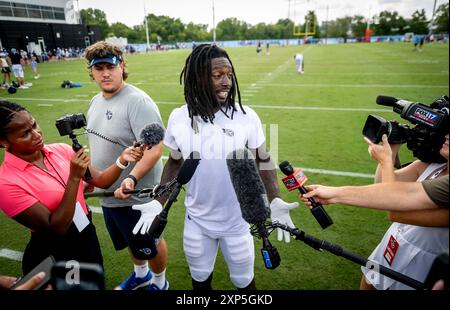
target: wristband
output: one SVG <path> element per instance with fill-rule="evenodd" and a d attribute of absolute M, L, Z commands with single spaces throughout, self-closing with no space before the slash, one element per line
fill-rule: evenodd
<path fill-rule="evenodd" d="M 132 180 L 133 180 L 134 184 L 134 186 L 136 186 L 138 182 L 138 181 L 135 176 L 134 176 L 130 174 L 125 178 L 128 178 Z"/>
<path fill-rule="evenodd" d="M 116 165 L 122 170 L 126 169 L 129 165 L 129 163 L 128 161 L 126 165 L 123 165 L 120 161 L 120 156 L 119 156 L 116 161 Z"/>

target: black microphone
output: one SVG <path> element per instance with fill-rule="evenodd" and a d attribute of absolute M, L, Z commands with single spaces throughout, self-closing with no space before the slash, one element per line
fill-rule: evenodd
<path fill-rule="evenodd" d="M 282 180 L 288 190 L 290 191 L 297 188 L 302 194 L 306 194 L 308 191 L 303 185 L 307 178 L 302 174 L 303 179 L 298 177 L 296 172 L 288 161 L 284 161 L 278 165 L 280 169 L 287 177 Z M 322 230 L 333 224 L 333 220 L 331 218 L 327 213 L 323 207 L 322 204 L 315 201 L 314 198 L 308 198 L 308 200 L 312 205 L 311 212 L 322 228 Z M 298 171 L 301 172 L 301 170 Z"/>
<path fill-rule="evenodd" d="M 388 96 L 379 95 L 376 99 L 376 103 L 379 105 L 388 106 L 393 107 L 393 111 L 400 114 L 404 119 L 406 113 L 410 108 L 410 107 L 415 105 L 415 103 L 403 99 L 399 99 L 394 97 Z"/>
<path fill-rule="evenodd" d="M 196 170 L 200 160 L 200 154 L 194 150 L 184 162 L 177 176 L 174 180 L 170 181 L 168 186 L 172 193 L 171 193 L 164 209 L 156 216 L 151 225 L 148 231 L 148 233 L 151 237 L 156 239 L 159 238 L 165 228 L 167 221 L 169 211 L 172 205 L 176 200 L 178 196 L 183 185 L 187 184 L 190 181 Z"/>
<path fill-rule="evenodd" d="M 164 138 L 165 130 L 160 124 L 156 123 L 152 123 L 150 124 L 145 126 L 141 131 L 140 136 L 140 140 L 133 145 L 136 147 L 141 145 L 145 145 L 149 149 L 155 145 L 159 144 L 163 139 Z"/>
<path fill-rule="evenodd" d="M 263 244 L 261 250 L 264 263 L 267 269 L 274 269 L 279 266 L 281 260 L 278 251 L 270 242 L 268 238 L 269 233 L 266 227 L 267 220 L 270 215 L 270 209 L 268 200 L 264 185 L 257 169 L 255 159 L 249 150 L 245 149 L 240 149 L 234 151 L 227 155 L 227 165 L 231 180 L 240 206 L 243 219 L 252 226 L 250 230 L 253 235 L 262 238 Z"/>
<path fill-rule="evenodd" d="M 137 197 L 143 197 L 148 196 L 153 197 L 153 193 L 155 189 L 157 186 L 153 187 L 155 188 L 146 188 L 130 190 L 124 189 L 123 192 L 125 194 L 129 194 L 136 195 L 134 194 L 142 195 Z M 94 191 L 96 192 L 92 192 L 84 193 L 84 198 L 101 197 L 110 197 L 114 196 L 115 191 Z"/>

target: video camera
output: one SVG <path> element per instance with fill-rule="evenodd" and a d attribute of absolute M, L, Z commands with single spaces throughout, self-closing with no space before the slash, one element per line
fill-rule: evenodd
<path fill-rule="evenodd" d="M 362 131 L 365 136 L 374 143 L 379 143 L 383 134 L 387 135 L 390 144 L 398 144 L 407 143 L 407 147 L 412 151 L 414 156 L 424 162 L 433 162 L 438 163 L 447 161 L 439 153 L 440 150 L 445 140 L 445 134 L 449 133 L 449 99 L 446 95 L 437 99 L 429 106 L 419 103 L 410 102 L 405 100 L 386 96 L 378 96 L 376 100 L 377 105 L 392 106 L 394 112 L 398 113 L 403 118 L 407 120 L 416 126 L 412 128 L 408 125 L 400 124 L 395 121 L 388 121 L 381 117 L 376 115 L 369 115 Z"/>
<path fill-rule="evenodd" d="M 66 115 L 57 119 L 55 124 L 61 136 L 69 135 L 73 143 L 72 146 L 73 150 L 76 152 L 82 148 L 82 145 L 78 141 L 75 134 L 74 134 L 73 130 L 77 129 L 82 128 L 87 125 L 86 119 L 83 113 L 76 114 L 72 114 Z M 88 167 L 83 180 L 87 181 L 92 178 Z"/>
<path fill-rule="evenodd" d="M 72 134 L 74 129 L 77 129 L 82 128 L 87 125 L 86 120 L 86 119 L 83 113 L 77 113 L 79 114 L 74 114 L 66 115 L 62 117 L 57 119 L 55 124 L 58 130 L 60 135 L 63 136 Z"/>

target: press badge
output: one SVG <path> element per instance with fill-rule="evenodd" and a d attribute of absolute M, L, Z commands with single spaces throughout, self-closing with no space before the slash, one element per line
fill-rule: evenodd
<path fill-rule="evenodd" d="M 73 222 L 75 225 L 78 231 L 81 232 L 89 225 L 89 220 L 84 212 L 82 207 L 80 203 L 78 202 L 76 202 L 74 215 L 73 218 Z"/>
<path fill-rule="evenodd" d="M 391 235 L 389 239 L 389 241 L 384 252 L 384 255 L 383 255 L 388 264 L 391 266 L 394 259 L 399 246 L 399 245 L 396 239 Z"/>

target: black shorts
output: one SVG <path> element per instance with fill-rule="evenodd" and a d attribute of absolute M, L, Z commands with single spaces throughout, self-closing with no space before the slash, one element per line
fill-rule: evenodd
<path fill-rule="evenodd" d="M 116 250 L 121 250 L 127 247 L 129 247 L 134 257 L 141 260 L 148 260 L 154 258 L 157 254 L 156 244 L 155 240 L 147 234 L 143 235 L 139 232 L 135 235 L 131 232 L 141 216 L 141 211 L 133 210 L 131 206 L 126 206 L 122 207 L 115 207 L 111 208 L 107 207 L 102 207 L 106 227 L 109 233 L 114 246 Z"/>
<path fill-rule="evenodd" d="M 4 73 L 10 73 L 11 71 L 12 70 L 8 67 L 2 67 L 1 72 Z"/>
<path fill-rule="evenodd" d="M 74 260 L 80 262 L 93 263 L 98 264 L 103 267 L 103 261 L 99 241 L 96 233 L 95 226 L 91 223 L 80 233 L 72 222 L 66 234 L 62 236 L 47 232 L 32 232 L 30 240 L 25 249 L 22 262 L 22 270 L 25 275 L 43 260 L 50 255 L 54 257 L 56 261 L 65 261 Z"/>

